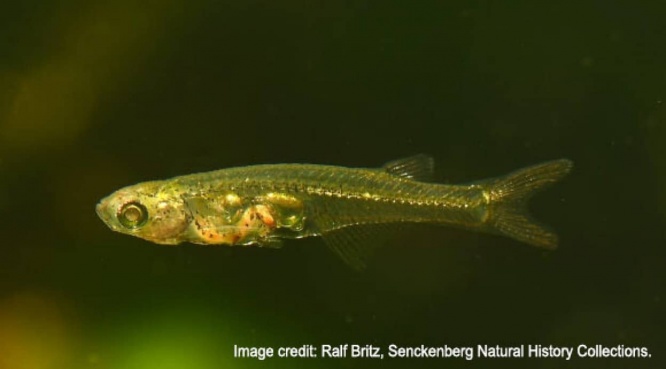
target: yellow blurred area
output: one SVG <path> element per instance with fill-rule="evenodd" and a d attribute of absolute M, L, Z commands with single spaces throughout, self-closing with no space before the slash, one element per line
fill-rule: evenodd
<path fill-rule="evenodd" d="M 0 300 L 0 369 L 38 369 L 61 368 L 66 367 L 66 363 L 71 360 L 74 341 L 71 327 L 66 320 L 61 303 L 55 298 L 31 292 L 25 292 Z"/>
<path fill-rule="evenodd" d="M 11 77 L 3 78 L 4 90 L 12 93 L 3 93 L 0 98 L 9 100 L 0 103 L 0 143 L 0 148 L 32 151 L 72 143 L 91 123 L 92 114 L 103 99 L 104 93 L 120 80 L 131 78 L 132 74 L 139 72 L 150 46 L 157 41 L 167 28 L 166 23 L 174 9 L 173 1 L 139 2 L 125 1 L 95 3 L 88 10 L 66 9 L 55 14 L 53 32 L 46 32 L 44 36 L 54 52 L 50 56 L 32 63 L 33 67 L 25 71 L 0 71 Z"/>
<path fill-rule="evenodd" d="M 241 364 L 232 357 L 233 341 L 239 337 L 232 337 L 231 331 L 225 332 L 231 325 L 215 326 L 210 323 L 218 320 L 216 314 L 223 313 L 196 307 L 177 306 L 145 312 L 137 311 L 124 317 L 112 316 L 119 323 L 110 328 L 88 330 L 89 338 L 80 333 L 86 331 L 86 327 L 81 327 L 76 315 L 71 314 L 70 304 L 49 294 L 26 291 L 0 300 L 0 369 L 74 369 L 78 368 L 173 369 L 234 368 Z"/>
<path fill-rule="evenodd" d="M 208 309 L 181 306 L 177 308 L 168 308 L 143 320 L 141 324 L 128 327 L 127 331 L 121 332 L 123 336 L 122 359 L 113 363 L 112 367 L 128 369 L 190 369 L 223 368 L 233 369 L 241 364 L 232 357 L 234 337 L 227 337 L 230 333 L 222 331 L 218 325 L 215 330 L 210 322 L 217 321 L 216 313 Z"/>

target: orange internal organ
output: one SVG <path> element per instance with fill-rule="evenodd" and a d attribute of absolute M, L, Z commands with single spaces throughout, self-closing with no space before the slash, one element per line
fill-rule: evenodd
<path fill-rule="evenodd" d="M 264 237 L 269 234 L 276 224 L 275 219 L 269 207 L 264 205 L 254 205 L 246 209 L 239 220 L 233 224 L 216 224 L 218 219 L 214 217 L 205 217 L 198 215 L 195 216 L 195 225 L 201 241 L 205 244 L 225 244 L 229 245 L 242 244 L 249 244 Z"/>

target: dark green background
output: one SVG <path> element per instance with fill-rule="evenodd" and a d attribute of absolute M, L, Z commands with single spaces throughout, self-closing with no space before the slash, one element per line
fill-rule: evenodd
<path fill-rule="evenodd" d="M 417 2 L 321 1 L 265 1 L 63 2 L 43 1 L 5 3 L 0 18 L 0 368 L 365 368 L 370 367 L 419 368 L 658 368 L 663 364 L 665 226 L 666 136 L 666 6 L 659 2 L 421 1 Z M 543 252 L 504 238 L 435 227 L 419 227 L 382 248 L 363 274 L 348 269 L 317 239 L 289 241 L 283 250 L 191 246 L 163 247 L 109 231 L 93 211 L 101 197 L 127 184 L 238 165 L 297 162 L 377 167 L 387 160 L 422 152 L 435 157 L 438 182 L 456 183 L 500 175 L 523 166 L 565 156 L 576 163 L 571 176 L 533 201 L 533 214 L 559 231 L 562 246 L 556 252 Z M 426 345 L 533 344 L 576 346 L 581 343 L 649 347 L 650 360 L 462 360 L 273 360 L 232 359 L 232 345 L 273 346 L 324 344 Z"/>

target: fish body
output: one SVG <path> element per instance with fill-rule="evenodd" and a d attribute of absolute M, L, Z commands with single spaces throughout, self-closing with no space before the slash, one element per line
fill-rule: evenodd
<path fill-rule="evenodd" d="M 519 170 L 503 177 L 461 185 L 429 184 L 434 168 L 433 159 L 423 154 L 386 163 L 382 168 L 349 168 L 327 165 L 293 164 L 256 165 L 181 176 L 166 180 L 146 182 L 123 188 L 101 200 L 96 209 L 98 215 L 112 230 L 139 237 L 158 244 L 173 245 L 185 242 L 206 245 L 252 245 L 279 247 L 282 239 L 321 236 L 350 265 L 361 268 L 373 247 L 372 239 L 399 223 L 426 223 L 448 225 L 471 230 L 504 235 L 535 246 L 552 249 L 557 246 L 557 235 L 532 220 L 526 212 L 526 202 L 533 193 L 563 178 L 571 170 L 572 162 L 565 159 L 548 162 Z"/>

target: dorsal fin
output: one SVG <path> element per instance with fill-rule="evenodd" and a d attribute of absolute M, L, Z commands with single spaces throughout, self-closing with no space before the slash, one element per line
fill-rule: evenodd
<path fill-rule="evenodd" d="M 412 156 L 395 160 L 384 164 L 382 168 L 388 173 L 399 177 L 411 179 L 418 181 L 422 181 L 427 182 L 432 180 L 434 172 L 434 161 L 432 157 L 424 154 L 419 154 Z"/>

